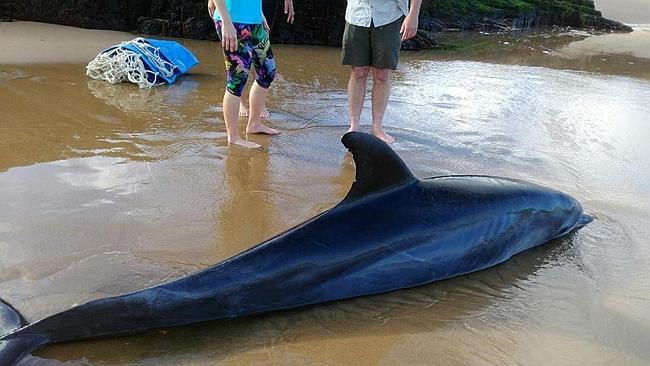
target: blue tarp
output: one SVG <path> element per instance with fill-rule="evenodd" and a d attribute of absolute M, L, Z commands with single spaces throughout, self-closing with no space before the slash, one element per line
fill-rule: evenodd
<path fill-rule="evenodd" d="M 183 74 L 199 63 L 198 59 L 187 49 L 180 44 L 174 41 L 143 38 L 136 39 L 141 40 L 158 49 L 160 57 L 172 65 L 165 64 L 160 66 L 146 54 L 136 44 L 128 43 L 111 47 L 103 52 L 112 50 L 118 47 L 134 52 L 140 57 L 148 71 L 153 73 L 147 73 L 148 81 L 156 84 L 161 83 L 173 84 L 178 76 Z"/>

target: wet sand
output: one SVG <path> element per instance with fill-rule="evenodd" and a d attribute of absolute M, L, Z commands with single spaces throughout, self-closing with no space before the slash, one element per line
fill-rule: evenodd
<path fill-rule="evenodd" d="M 437 36 L 439 40 L 447 50 L 436 50 L 417 53 L 415 57 L 422 57 L 426 59 L 455 60 L 470 60 L 502 64 L 533 66 L 565 70 L 571 70 L 614 75 L 624 75 L 650 79 L 650 25 L 634 25 L 632 33 L 618 33 L 592 34 L 580 30 L 552 31 L 541 33 L 525 33 L 519 32 L 507 33 L 442 33 Z"/>
<path fill-rule="evenodd" d="M 573 42 L 554 52 L 561 57 L 576 58 L 594 56 L 601 56 L 605 58 L 612 56 L 616 58 L 622 55 L 628 56 L 631 60 L 634 59 L 645 60 L 650 59 L 650 26 L 636 25 L 632 33 L 615 33 L 593 37 L 589 37 L 583 40 Z"/>
<path fill-rule="evenodd" d="M 496 268 L 408 290 L 227 322 L 215 322 L 129 337 L 56 345 L 42 350 L 35 365 L 104 365 L 409 364 L 643 365 L 650 363 L 647 340 L 650 335 L 650 278 L 646 270 L 650 254 L 650 192 L 649 107 L 650 89 L 645 53 L 601 55 L 571 55 L 569 49 L 598 38 L 570 35 L 510 48 L 501 37 L 488 39 L 506 49 L 468 53 L 404 53 L 386 119 L 389 130 L 398 140 L 394 147 L 419 177 L 450 174 L 490 174 L 524 179 L 561 189 L 577 197 L 597 220 L 580 232 L 519 255 Z M 280 74 L 270 94 L 271 125 L 284 131 L 279 137 L 252 136 L 265 149 L 251 152 L 227 148 L 220 106 L 224 77 L 217 43 L 182 40 L 203 63 L 173 86 L 144 90 L 128 84 L 112 85 L 85 78 L 85 63 L 104 47 L 135 35 L 20 22 L 0 24 L 0 50 L 13 45 L 55 41 L 60 45 L 0 54 L 0 293 L 31 321 L 92 299 L 127 292 L 173 279 L 231 256 L 338 203 L 353 181 L 354 166 L 337 139 L 345 130 L 347 68 L 339 66 L 339 51 L 329 47 L 275 46 Z M 364 109 L 364 123 L 369 120 L 369 108 Z"/>
<path fill-rule="evenodd" d="M 30 64 L 35 63 L 39 64 L 54 63 L 86 63 L 91 60 L 102 50 L 111 45 L 133 38 L 135 35 L 123 32 L 85 29 L 43 23 L 29 22 L 11 22 L 7 23 L 0 23 L 0 37 L 3 51 L 0 55 L 0 64 Z"/>

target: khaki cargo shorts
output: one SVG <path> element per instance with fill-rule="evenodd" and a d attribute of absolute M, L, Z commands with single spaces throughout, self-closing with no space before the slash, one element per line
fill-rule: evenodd
<path fill-rule="evenodd" d="M 342 65 L 361 66 L 371 66 L 378 69 L 387 69 L 396 70 L 398 63 L 399 53 L 401 46 L 401 37 L 400 30 L 404 18 L 401 17 L 395 21 L 380 27 L 363 27 L 352 25 L 346 22 L 343 38 L 342 59 Z"/>

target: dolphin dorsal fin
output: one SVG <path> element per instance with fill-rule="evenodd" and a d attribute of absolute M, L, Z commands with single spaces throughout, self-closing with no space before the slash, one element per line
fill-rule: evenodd
<path fill-rule="evenodd" d="M 383 141 L 370 134 L 359 132 L 348 132 L 343 136 L 341 140 L 344 146 L 352 153 L 356 168 L 356 179 L 343 202 L 351 202 L 370 194 L 413 182 L 417 180 L 406 165 L 398 155 Z"/>

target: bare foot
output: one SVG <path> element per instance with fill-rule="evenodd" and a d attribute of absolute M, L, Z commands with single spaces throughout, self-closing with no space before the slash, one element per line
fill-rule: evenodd
<path fill-rule="evenodd" d="M 253 142 L 242 139 L 237 139 L 239 140 L 233 140 L 229 141 L 229 144 L 234 145 L 241 147 L 250 149 L 254 149 L 261 148 L 261 145 L 258 144 Z"/>
<path fill-rule="evenodd" d="M 358 126 L 353 126 L 351 125 L 349 129 L 345 132 L 347 133 L 348 132 L 356 132 L 360 131 L 360 127 Z"/>
<path fill-rule="evenodd" d="M 272 128 L 266 126 L 260 123 L 257 124 L 253 126 L 247 126 L 246 131 L 246 133 L 251 134 L 263 134 L 274 135 L 278 135 L 280 132 Z"/>
<path fill-rule="evenodd" d="M 265 106 L 260 114 L 260 118 L 261 118 L 265 119 L 270 117 L 270 113 L 266 107 Z"/>
<path fill-rule="evenodd" d="M 387 133 L 385 132 L 381 129 L 374 129 L 373 127 L 373 135 L 387 143 L 390 144 L 395 142 L 395 139 Z"/>

